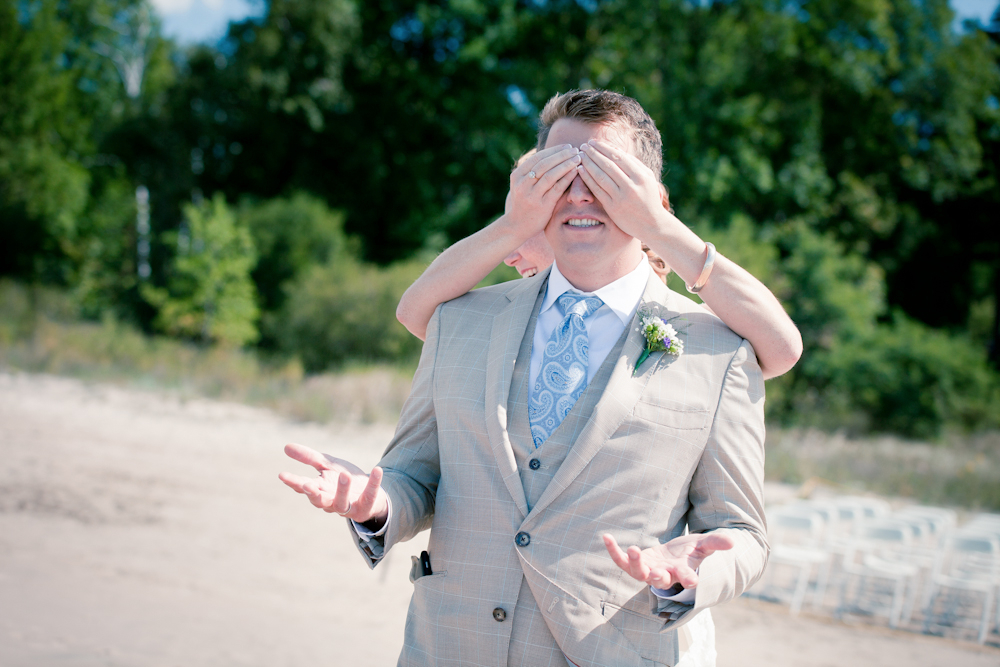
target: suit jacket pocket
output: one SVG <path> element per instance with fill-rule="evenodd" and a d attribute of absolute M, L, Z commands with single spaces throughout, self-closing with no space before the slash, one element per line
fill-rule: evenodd
<path fill-rule="evenodd" d="M 640 399 L 636 404 L 634 411 L 634 416 L 660 425 L 680 430 L 702 430 L 708 422 L 709 410 L 684 409 L 651 403 Z"/>
<path fill-rule="evenodd" d="M 436 586 L 440 585 L 442 580 L 447 576 L 447 570 L 439 572 L 434 572 L 433 574 L 425 575 L 416 578 L 413 582 L 415 585 L 418 584 L 425 586 Z"/>
<path fill-rule="evenodd" d="M 602 600 L 601 606 L 603 615 L 607 621 L 616 628 L 635 646 L 642 657 L 665 665 L 675 665 L 679 658 L 676 630 L 664 630 L 665 625 L 662 619 L 632 611 Z"/>

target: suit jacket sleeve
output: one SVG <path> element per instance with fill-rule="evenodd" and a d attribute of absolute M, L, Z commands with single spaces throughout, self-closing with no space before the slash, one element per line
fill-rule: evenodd
<path fill-rule="evenodd" d="M 442 307 L 439 306 L 430 320 L 417 371 L 414 376 L 411 392 L 404 404 L 396 432 L 379 463 L 384 472 L 382 486 L 388 495 L 391 506 L 391 517 L 385 532 L 380 538 L 362 539 L 348 522 L 356 544 L 372 569 L 395 543 L 408 540 L 430 526 L 434 511 L 435 499 L 440 473 L 437 422 L 434 403 L 435 367 L 439 348 L 440 326 Z"/>
<path fill-rule="evenodd" d="M 693 533 L 716 531 L 728 534 L 735 543 L 731 550 L 716 552 L 704 560 L 699 570 L 699 583 L 695 591 L 695 605 L 684 608 L 663 600 L 658 604 L 661 615 L 686 621 L 694 612 L 732 599 L 740 595 L 758 579 L 764 570 L 769 550 L 767 542 L 763 500 L 764 452 L 763 378 L 752 349 L 744 340 L 730 360 L 706 447 L 694 474 L 689 491 L 691 506 L 688 516 L 689 529 Z"/>

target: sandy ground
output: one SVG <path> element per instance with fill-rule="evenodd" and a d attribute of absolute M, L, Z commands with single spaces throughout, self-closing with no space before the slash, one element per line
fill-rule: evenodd
<path fill-rule="evenodd" d="M 0 667 L 99 666 L 392 665 L 398 652 L 411 585 L 407 581 L 410 554 L 424 548 L 418 539 L 392 555 L 378 571 L 370 572 L 349 542 L 343 521 L 314 509 L 276 480 L 279 470 L 292 469 L 281 452 L 283 443 L 296 441 L 372 466 L 393 431 L 389 426 L 322 426 L 289 422 L 268 412 L 239 405 L 201 400 L 185 401 L 156 394 L 45 376 L 0 373 Z M 958 665 L 972 667 L 1000 665 L 1000 649 L 860 625 L 849 626 L 818 616 L 791 617 L 778 605 L 742 599 L 716 610 L 720 667 L 813 667 L 841 665 L 919 666 Z"/>

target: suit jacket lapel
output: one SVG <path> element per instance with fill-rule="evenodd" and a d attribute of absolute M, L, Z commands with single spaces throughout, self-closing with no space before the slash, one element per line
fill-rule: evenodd
<path fill-rule="evenodd" d="M 657 306 L 658 314 L 667 319 L 675 315 L 670 310 L 670 292 L 654 272 L 650 271 L 648 282 L 636 314 L 625 331 L 626 339 L 603 392 L 588 421 L 568 454 L 528 517 L 545 510 L 548 505 L 565 490 L 593 458 L 622 422 L 632 411 L 656 367 L 662 362 L 663 354 L 654 353 L 646 360 L 633 376 L 635 365 L 645 346 L 645 339 L 637 329 L 639 312 L 645 307 Z"/>
<path fill-rule="evenodd" d="M 491 446 L 504 482 L 523 517 L 528 514 L 526 497 L 517 468 L 514 454 L 507 429 L 507 405 L 512 377 L 517 355 L 540 290 L 545 285 L 548 274 L 547 269 L 532 280 L 523 280 L 506 295 L 509 301 L 506 307 L 494 317 L 487 360 L 485 396 L 485 414 L 486 426 Z"/>

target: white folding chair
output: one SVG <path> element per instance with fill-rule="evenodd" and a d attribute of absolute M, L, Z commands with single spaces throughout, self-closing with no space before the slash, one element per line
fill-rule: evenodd
<path fill-rule="evenodd" d="M 863 514 L 863 518 L 869 520 L 886 516 L 891 513 L 891 507 L 888 502 L 880 498 L 876 498 L 863 496 L 839 496 L 835 501 L 838 506 L 846 508 L 851 507 L 859 508 Z"/>
<path fill-rule="evenodd" d="M 944 545 L 940 537 L 945 528 L 938 517 L 925 515 L 924 513 L 906 508 L 890 515 L 890 519 L 910 527 L 912 534 L 912 541 L 909 547 L 897 555 L 905 562 L 914 565 L 919 569 L 919 576 L 913 585 L 923 590 L 918 609 L 926 608 L 932 594 L 932 582 L 933 574 L 939 571 L 944 554 Z"/>
<path fill-rule="evenodd" d="M 962 528 L 963 532 L 975 531 L 976 532 L 990 534 L 1000 538 L 1000 514 L 981 513 L 976 515 L 966 524 Z"/>
<path fill-rule="evenodd" d="M 965 528 L 950 539 L 943 565 L 932 578 L 931 594 L 924 610 L 924 631 L 929 632 L 932 625 L 943 628 L 960 626 L 963 620 L 975 622 L 977 617 L 972 613 L 978 606 L 973 602 L 981 600 L 981 610 L 978 615 L 978 643 L 985 643 L 1000 581 L 1000 540 L 994 535 Z M 996 612 L 1000 619 L 1000 603 Z"/>
<path fill-rule="evenodd" d="M 857 611 L 874 614 L 883 613 L 888 616 L 890 627 L 895 628 L 910 618 L 915 601 L 919 567 L 907 561 L 906 552 L 911 549 L 914 539 L 914 529 L 909 523 L 884 518 L 869 521 L 862 525 L 857 536 L 853 552 L 844 561 L 839 603 L 835 616 L 842 617 L 845 612 Z M 852 581 L 855 585 L 854 601 L 848 605 L 848 590 Z M 879 604 L 879 598 L 891 597 L 889 604 Z M 880 587 L 888 587 L 888 594 Z"/>
<path fill-rule="evenodd" d="M 769 514 L 768 519 L 771 547 L 768 568 L 762 583 L 760 596 L 767 597 L 787 598 L 790 604 L 790 612 L 793 616 L 799 613 L 803 605 L 815 568 L 816 574 L 815 592 L 817 605 L 821 604 L 829 576 L 830 555 L 821 548 L 825 522 L 821 514 L 805 506 L 787 506 Z M 792 568 L 796 573 L 791 589 L 787 590 L 775 583 L 778 569 Z"/>
<path fill-rule="evenodd" d="M 954 510 L 939 507 L 918 505 L 913 505 L 902 508 L 893 515 L 903 517 L 914 517 L 922 519 L 927 523 L 930 529 L 929 537 L 934 546 L 943 547 L 945 541 L 954 530 L 957 525 L 957 515 Z"/>

